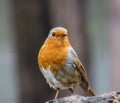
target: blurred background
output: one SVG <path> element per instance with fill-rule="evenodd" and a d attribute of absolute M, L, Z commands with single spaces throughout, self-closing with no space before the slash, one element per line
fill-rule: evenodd
<path fill-rule="evenodd" d="M 79 57 L 87 71 L 91 86 L 95 89 L 96 94 L 100 94 L 106 92 L 115 91 L 119 91 L 120 87 L 120 0 L 0 0 L 0 103 L 42 103 L 53 98 L 54 98 L 55 92 L 54 90 L 49 88 L 43 76 L 39 70 L 37 62 L 37 56 L 40 48 L 48 34 L 49 30 L 54 27 L 58 26 L 62 26 L 68 29 L 69 33 L 69 37 L 72 45 L 76 51 Z M 69 91 L 62 91 L 59 97 L 71 95 Z"/>

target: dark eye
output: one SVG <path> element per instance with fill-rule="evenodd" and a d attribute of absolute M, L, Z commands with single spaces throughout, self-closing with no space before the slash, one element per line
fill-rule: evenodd
<path fill-rule="evenodd" d="M 52 36 L 55 36 L 55 33 L 52 33 Z"/>
<path fill-rule="evenodd" d="M 67 34 L 62 34 L 63 37 L 67 36 Z"/>

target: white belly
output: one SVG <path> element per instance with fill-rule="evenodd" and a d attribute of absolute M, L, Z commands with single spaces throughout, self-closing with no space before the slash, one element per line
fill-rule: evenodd
<path fill-rule="evenodd" d="M 51 72 L 49 68 L 47 69 L 42 68 L 40 69 L 46 80 L 50 87 L 54 88 L 55 89 L 59 88 L 62 89 L 67 89 L 69 87 L 63 87 L 61 83 L 60 85 L 60 83 L 56 78 L 52 72 Z"/>
<path fill-rule="evenodd" d="M 51 72 L 49 68 L 47 69 L 42 68 L 40 69 L 46 80 L 50 87 L 54 88 L 55 89 L 60 88 L 61 89 L 65 89 L 72 88 L 76 85 L 79 85 L 80 81 L 80 79 L 79 75 L 77 71 L 74 70 L 76 69 L 71 68 L 69 71 L 69 69 L 65 67 L 64 69 L 59 72 L 57 76 L 56 76 Z M 77 75 L 75 76 L 77 77 L 74 76 L 74 79 L 71 75 L 72 72 L 72 75 Z"/>

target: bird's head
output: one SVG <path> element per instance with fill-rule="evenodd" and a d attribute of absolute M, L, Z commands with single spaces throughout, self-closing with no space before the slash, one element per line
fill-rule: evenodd
<path fill-rule="evenodd" d="M 61 45 L 65 45 L 69 43 L 68 37 L 68 33 L 67 29 L 66 29 L 62 27 L 56 27 L 52 29 L 51 29 L 47 38 L 47 42 L 50 42 L 60 46 Z"/>
<path fill-rule="evenodd" d="M 62 37 L 63 38 L 67 36 L 68 34 L 68 33 L 67 29 L 66 29 L 62 27 L 56 27 L 52 29 L 51 29 L 49 33 L 48 38 L 51 37 L 56 38 L 59 37 L 57 38 Z"/>

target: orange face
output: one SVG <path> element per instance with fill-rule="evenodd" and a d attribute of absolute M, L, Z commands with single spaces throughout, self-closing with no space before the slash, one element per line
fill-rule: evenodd
<path fill-rule="evenodd" d="M 47 39 L 45 44 L 48 43 L 49 45 L 50 46 L 54 46 L 52 45 L 59 47 L 64 47 L 70 45 L 69 43 L 68 36 L 67 38 L 68 33 L 67 29 L 60 27 L 55 27 L 57 28 L 53 28 L 50 32 L 48 38 L 49 39 Z"/>
<path fill-rule="evenodd" d="M 66 29 L 62 27 L 55 27 L 57 28 L 53 28 L 49 33 L 49 36 L 47 37 L 57 37 L 55 38 L 60 37 L 65 37 L 69 34 L 68 33 L 67 29 Z"/>
<path fill-rule="evenodd" d="M 67 37 L 68 31 L 65 29 L 59 29 L 61 30 L 57 29 L 59 30 L 56 29 L 52 31 L 54 32 L 53 33 L 57 36 L 65 36 L 66 35 Z"/>

